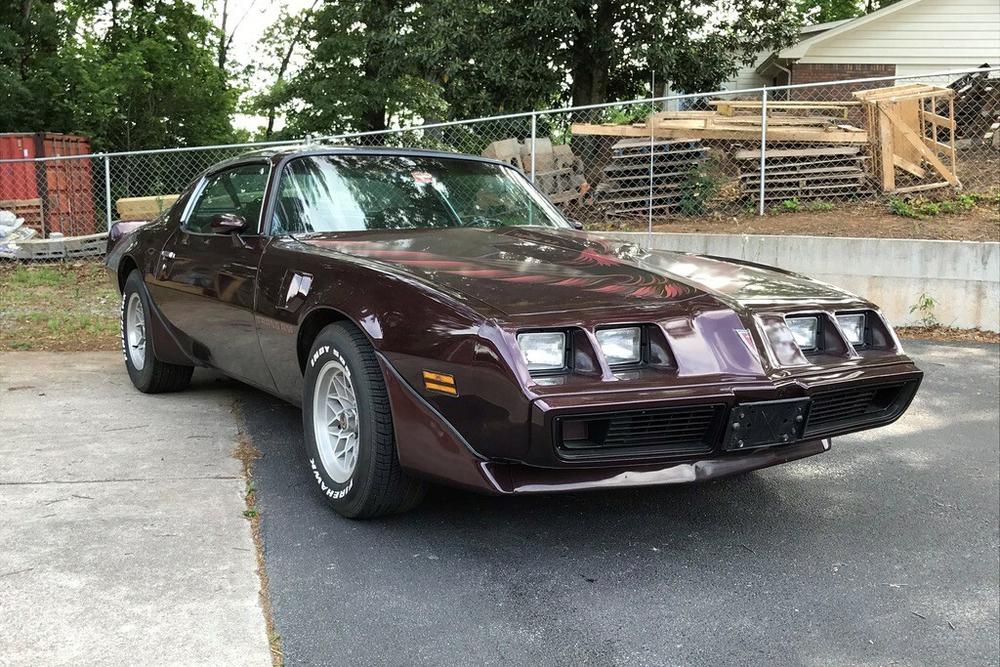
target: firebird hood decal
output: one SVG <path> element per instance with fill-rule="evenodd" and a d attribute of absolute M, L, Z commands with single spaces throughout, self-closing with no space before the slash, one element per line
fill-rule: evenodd
<path fill-rule="evenodd" d="M 331 233 L 299 236 L 298 241 L 393 267 L 428 282 L 465 294 L 511 316 L 621 306 L 654 306 L 690 299 L 707 293 L 731 307 L 759 301 L 846 301 L 854 298 L 835 288 L 792 274 L 701 256 L 659 251 L 648 252 L 633 244 L 597 238 L 578 232 L 510 227 L 494 229 L 460 228 Z"/>

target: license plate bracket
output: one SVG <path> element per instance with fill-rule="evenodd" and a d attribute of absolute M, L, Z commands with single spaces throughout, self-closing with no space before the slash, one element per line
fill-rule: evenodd
<path fill-rule="evenodd" d="M 791 443 L 802 438 L 811 400 L 807 398 L 796 398 L 738 404 L 732 409 L 724 441 L 726 450 L 743 450 Z"/>

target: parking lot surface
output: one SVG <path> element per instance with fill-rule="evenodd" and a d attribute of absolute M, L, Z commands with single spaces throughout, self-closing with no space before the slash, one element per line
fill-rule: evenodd
<path fill-rule="evenodd" d="M 913 341 L 906 346 L 927 375 L 910 413 L 891 427 L 836 439 L 830 452 L 798 462 L 704 485 L 514 498 L 490 498 L 437 488 L 416 511 L 389 519 L 359 522 L 342 519 L 324 504 L 302 462 L 300 412 L 257 391 L 241 393 L 247 431 L 264 455 L 254 466 L 274 618 L 288 664 L 544 664 L 548 665 L 783 664 L 995 664 L 998 648 L 1000 490 L 998 486 L 998 347 L 936 344 Z"/>

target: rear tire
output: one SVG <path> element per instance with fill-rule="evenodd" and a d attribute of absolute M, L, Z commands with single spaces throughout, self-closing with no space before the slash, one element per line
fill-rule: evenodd
<path fill-rule="evenodd" d="M 314 341 L 307 360 L 304 381 L 303 412 L 305 447 L 312 475 L 325 499 L 338 513 L 349 518 L 369 518 L 403 512 L 415 507 L 423 499 L 426 488 L 424 483 L 407 475 L 400 466 L 396 449 L 391 409 L 383 377 L 373 348 L 360 330 L 348 323 L 336 323 L 322 329 Z"/>
<path fill-rule="evenodd" d="M 140 272 L 136 269 L 129 274 L 124 286 L 121 305 L 121 331 L 122 349 L 128 374 L 134 386 L 144 393 L 162 393 L 182 390 L 189 385 L 193 371 L 193 367 L 162 362 L 156 358 L 151 339 L 146 336 L 150 328 L 151 309 L 150 302 Z"/>

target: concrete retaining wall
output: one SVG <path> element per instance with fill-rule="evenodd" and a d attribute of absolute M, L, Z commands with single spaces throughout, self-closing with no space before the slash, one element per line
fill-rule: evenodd
<path fill-rule="evenodd" d="M 894 326 L 915 324 L 920 315 L 908 312 L 924 293 L 938 301 L 933 313 L 939 323 L 950 326 L 1000 331 L 1000 243 L 897 239 L 864 239 L 832 237 L 653 233 L 652 248 L 738 258 L 795 271 L 832 284 L 867 298 L 880 306 Z M 600 234 L 645 245 L 648 237 L 645 232 Z"/>

